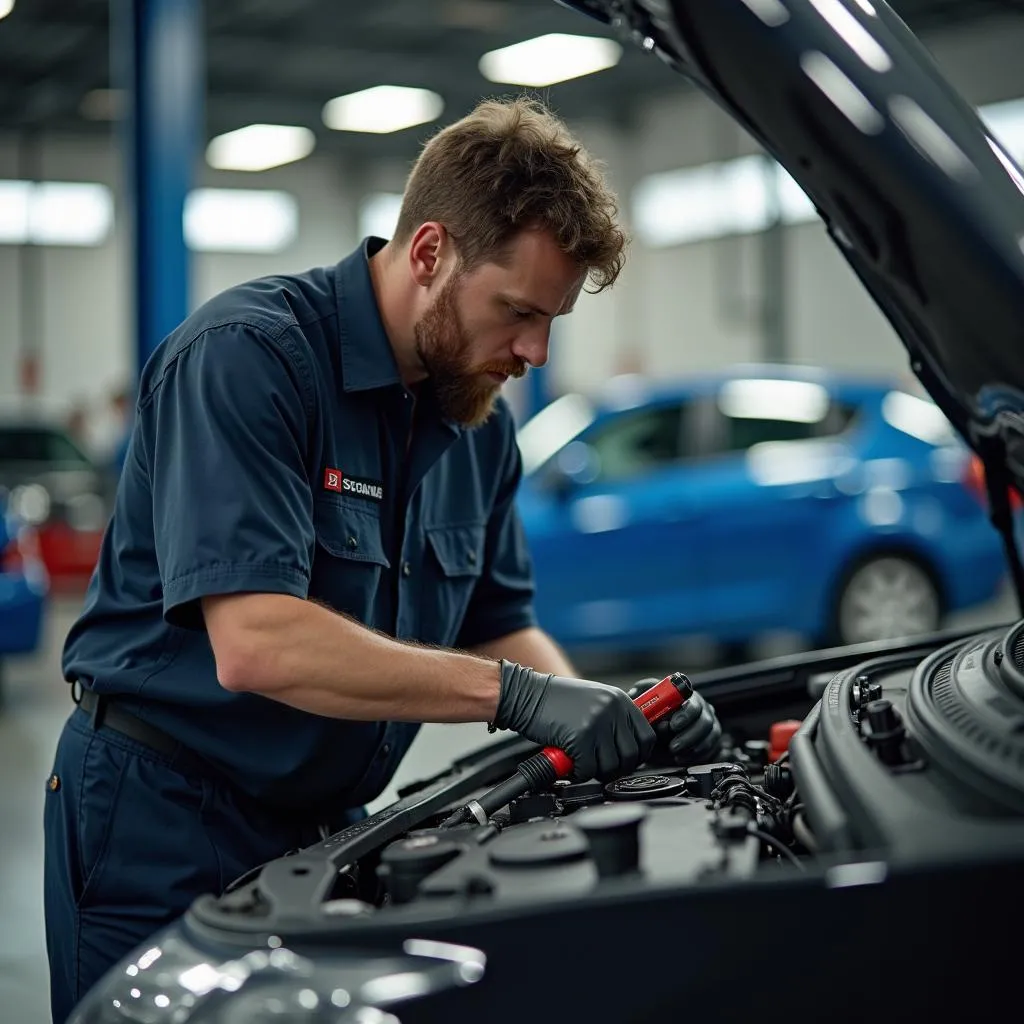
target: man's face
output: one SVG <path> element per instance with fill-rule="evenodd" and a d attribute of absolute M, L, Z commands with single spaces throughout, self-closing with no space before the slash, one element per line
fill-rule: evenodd
<path fill-rule="evenodd" d="M 571 311 L 586 276 L 559 248 L 547 232 L 526 230 L 515 239 L 503 264 L 485 263 L 466 273 L 454 273 L 444 281 L 433 303 L 415 325 L 416 353 L 433 382 L 443 415 L 470 428 L 487 420 L 502 384 L 509 377 L 522 377 L 529 366 L 542 366 L 547 360 L 552 317 Z"/>

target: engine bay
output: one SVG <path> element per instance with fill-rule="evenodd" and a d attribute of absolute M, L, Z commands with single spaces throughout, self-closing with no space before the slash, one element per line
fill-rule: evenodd
<path fill-rule="evenodd" d="M 1024 621 L 1005 627 L 801 654 L 694 676 L 693 684 L 716 708 L 725 730 L 717 761 L 680 767 L 646 766 L 610 782 L 557 780 L 483 812 L 487 799 L 538 747 L 516 737 L 501 739 L 456 761 L 439 775 L 406 788 L 395 803 L 316 844 L 257 868 L 218 896 L 205 896 L 97 991 L 81 1024 L 127 1020 L 184 1024 L 349 1021 L 500 1021 L 585 1019 L 648 1022 L 675 1019 L 681 1006 L 704 1021 L 821 1019 L 881 1023 L 997 1007 L 1015 992 L 1015 945 L 988 940 L 1024 903 Z M 476 802 L 475 815 L 452 814 Z"/>
<path fill-rule="evenodd" d="M 727 727 L 720 755 L 714 763 L 675 767 L 644 767 L 611 782 L 557 780 L 547 788 L 518 797 L 483 819 L 445 825 L 452 812 L 509 775 L 537 747 L 513 737 L 466 757 L 440 776 L 405 790 L 397 803 L 305 850 L 267 865 L 218 898 L 201 901 L 193 912 L 207 924 L 238 930 L 300 920 L 304 929 L 382 919 L 414 909 L 418 920 L 481 908 L 537 906 L 607 890 L 699 886 L 719 880 L 781 879 L 869 861 L 884 868 L 1003 853 L 1024 856 L 1024 623 L 955 639 L 911 642 L 873 657 L 856 648 L 713 673 L 698 682 Z M 773 708 L 792 713 L 803 693 L 804 716 L 773 719 Z"/>

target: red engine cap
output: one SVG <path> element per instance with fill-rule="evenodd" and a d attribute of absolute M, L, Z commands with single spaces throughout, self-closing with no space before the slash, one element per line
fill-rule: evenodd
<path fill-rule="evenodd" d="M 770 744 L 769 759 L 773 763 L 787 750 L 792 737 L 802 725 L 802 720 L 790 719 L 773 723 L 770 729 L 769 740 Z"/>

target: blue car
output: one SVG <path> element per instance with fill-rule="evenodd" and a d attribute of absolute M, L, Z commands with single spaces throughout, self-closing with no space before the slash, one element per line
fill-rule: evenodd
<path fill-rule="evenodd" d="M 886 380 L 860 379 L 819 370 L 772 366 L 741 368 L 668 386 L 633 376 L 614 379 L 597 400 L 566 394 L 522 426 L 519 436 L 525 470 L 518 503 L 536 565 L 538 619 L 562 644 L 573 649 L 641 650 L 691 635 L 740 646 L 766 633 L 796 634 L 814 646 L 894 638 L 938 629 L 945 614 L 989 601 L 998 593 L 1006 570 L 1000 539 L 988 520 L 979 464 L 935 405 Z"/>
<path fill-rule="evenodd" d="M 3 659 L 9 655 L 30 654 L 38 649 L 41 641 L 44 610 L 49 589 L 49 577 L 40 555 L 36 533 L 12 509 L 6 497 L 0 497 L 0 681 L 2 681 Z M 32 495 L 27 493 L 22 497 L 31 502 Z"/>

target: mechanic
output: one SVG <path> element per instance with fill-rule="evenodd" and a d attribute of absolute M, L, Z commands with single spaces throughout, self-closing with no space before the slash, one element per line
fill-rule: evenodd
<path fill-rule="evenodd" d="M 588 277 L 598 291 L 613 284 L 622 266 L 626 238 L 616 222 L 616 201 L 596 166 L 560 121 L 537 101 L 487 101 L 428 142 L 411 170 L 393 240 L 371 238 L 336 266 L 242 284 L 210 300 L 164 340 L 141 373 L 134 426 L 113 515 L 80 617 L 66 640 L 63 669 L 77 703 L 59 739 L 45 810 L 45 901 L 53 1019 L 60 1022 L 104 971 L 206 892 L 219 893 L 239 875 L 361 818 L 365 804 L 383 791 L 422 723 L 483 722 L 568 751 L 580 778 L 617 776 L 649 758 L 659 742 L 664 756 L 680 760 L 716 746 L 721 729 L 706 702 L 681 709 L 660 740 L 621 688 L 576 678 L 568 659 L 534 621 L 531 564 L 514 504 L 521 469 L 510 410 L 498 395 L 501 383 L 547 361 L 551 320 L 570 311 Z"/>

